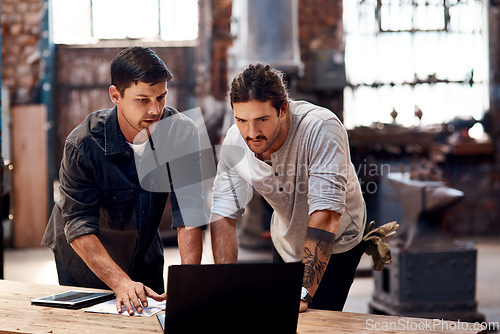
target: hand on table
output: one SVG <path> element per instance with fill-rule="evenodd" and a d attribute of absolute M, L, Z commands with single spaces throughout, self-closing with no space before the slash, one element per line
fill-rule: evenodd
<path fill-rule="evenodd" d="M 143 308 L 148 307 L 147 296 L 157 301 L 162 301 L 166 299 L 166 294 L 159 295 L 153 291 L 153 290 L 139 282 L 135 282 L 130 280 L 129 282 L 121 285 L 115 290 L 116 296 L 116 306 L 119 313 L 124 312 L 123 307 L 124 305 L 129 315 L 134 315 L 134 308 L 138 313 L 142 313 Z"/>

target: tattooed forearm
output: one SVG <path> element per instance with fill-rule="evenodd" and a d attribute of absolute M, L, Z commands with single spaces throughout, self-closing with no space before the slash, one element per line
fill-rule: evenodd
<path fill-rule="evenodd" d="M 327 265 L 327 261 L 321 259 L 318 255 L 318 246 L 317 244 L 313 253 L 307 246 L 305 249 L 304 258 L 304 262 L 305 268 L 303 286 L 307 288 L 310 288 L 316 278 L 316 280 L 318 285 Z"/>
<path fill-rule="evenodd" d="M 309 289 L 314 284 L 318 285 L 320 282 L 329 260 L 332 253 L 335 238 L 335 234 L 324 230 L 308 227 L 308 231 L 304 251 L 304 257 L 303 262 L 305 266 L 303 286 Z"/>

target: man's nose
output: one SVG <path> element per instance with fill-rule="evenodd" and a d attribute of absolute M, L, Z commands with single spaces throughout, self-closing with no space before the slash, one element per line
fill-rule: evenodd
<path fill-rule="evenodd" d="M 255 139 L 260 133 L 260 128 L 253 122 L 249 122 L 249 131 L 248 136 L 253 139 Z"/>
<path fill-rule="evenodd" d="M 157 115 L 162 112 L 163 107 L 159 101 L 152 101 L 154 102 L 150 103 L 149 110 L 148 109 L 149 114 L 153 115 Z"/>

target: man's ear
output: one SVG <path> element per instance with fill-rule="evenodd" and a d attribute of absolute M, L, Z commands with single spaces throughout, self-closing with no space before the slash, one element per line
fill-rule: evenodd
<path fill-rule="evenodd" d="M 119 91 L 116 86 L 112 85 L 109 88 L 109 94 L 111 99 L 114 104 L 119 104 L 120 102 L 121 95 Z"/>
<path fill-rule="evenodd" d="M 280 116 L 285 116 L 288 109 L 289 104 L 287 103 L 289 102 L 285 101 L 281 104 L 279 112 L 280 110 L 279 116 L 282 117 Z"/>

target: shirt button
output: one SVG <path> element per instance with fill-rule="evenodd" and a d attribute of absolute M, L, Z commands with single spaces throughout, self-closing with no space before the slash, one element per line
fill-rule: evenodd
<path fill-rule="evenodd" d="M 141 212 L 141 216 L 142 214 L 143 216 L 146 214 L 145 210 L 142 210 Z"/>
<path fill-rule="evenodd" d="M 115 195 L 113 198 L 114 201 L 117 201 L 118 199 Z"/>
<path fill-rule="evenodd" d="M 280 193 L 281 192 L 284 190 L 281 186 L 279 189 Z"/>
<path fill-rule="evenodd" d="M 277 172 L 275 172 L 275 176 L 279 176 L 279 173 Z"/>

